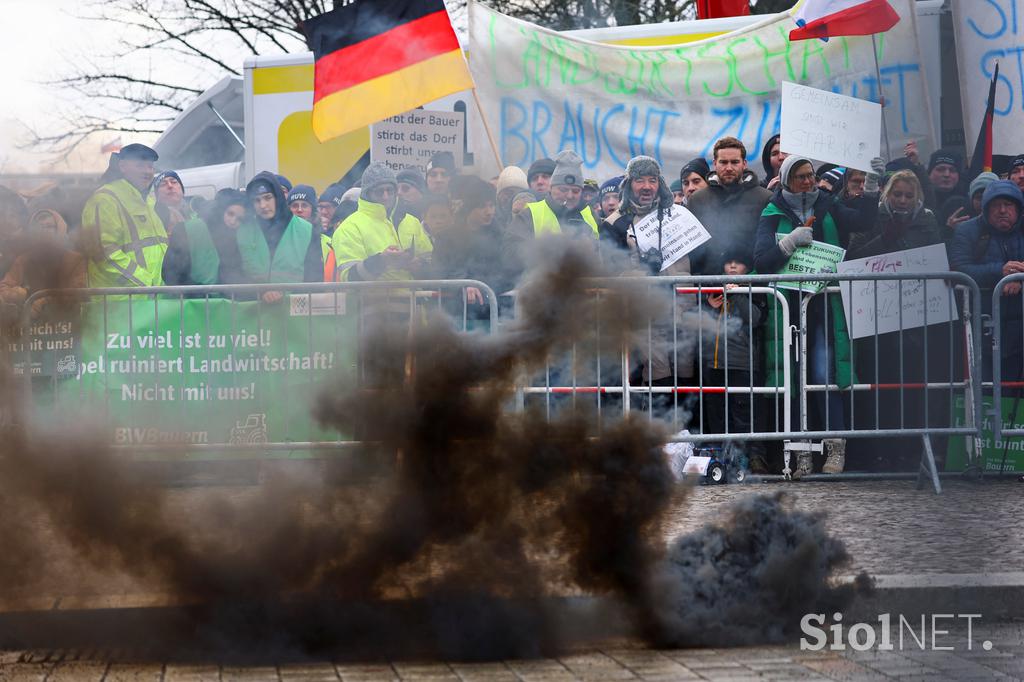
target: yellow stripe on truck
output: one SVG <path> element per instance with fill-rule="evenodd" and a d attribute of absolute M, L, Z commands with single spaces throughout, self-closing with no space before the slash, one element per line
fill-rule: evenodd
<path fill-rule="evenodd" d="M 274 67 L 257 67 L 252 70 L 253 86 L 253 95 L 263 95 L 312 91 L 314 87 L 314 64 L 309 64 Z"/>

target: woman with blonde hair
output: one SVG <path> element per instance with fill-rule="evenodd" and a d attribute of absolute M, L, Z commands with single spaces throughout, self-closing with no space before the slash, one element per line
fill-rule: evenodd
<path fill-rule="evenodd" d="M 942 237 L 935 215 L 925 205 L 923 189 L 916 175 L 910 170 L 901 170 L 891 176 L 880 197 L 877 224 L 873 230 L 853 236 L 847 252 L 847 260 L 857 259 L 942 243 Z"/>

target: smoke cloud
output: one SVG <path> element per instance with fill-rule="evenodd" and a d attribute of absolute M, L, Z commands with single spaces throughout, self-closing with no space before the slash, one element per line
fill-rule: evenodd
<path fill-rule="evenodd" d="M 784 496 L 747 497 L 718 525 L 666 544 L 666 513 L 685 502 L 686 488 L 673 483 L 662 448 L 668 430 L 644 416 L 605 423 L 597 433 L 593 409 L 511 411 L 516 379 L 572 348 L 621 348 L 669 304 L 639 287 L 611 286 L 595 296 L 590 278 L 603 273 L 593 250 L 550 241 L 520 287 L 518 319 L 496 336 L 459 334 L 443 317 L 394 328 L 383 311 L 364 340 L 365 383 L 316 398 L 317 418 L 325 425 L 354 431 L 366 444 L 357 455 L 377 471 L 370 480 L 353 481 L 332 467 L 279 471 L 253 490 L 228 497 L 162 488 L 110 453 L 95 432 L 69 424 L 35 425 L 23 404 L 22 384 L 5 371 L 0 397 L 11 412 L 0 446 L 0 602 L 10 604 L 38 594 L 142 590 L 167 595 L 174 608 L 123 616 L 46 623 L 0 613 L 0 646 L 138 646 L 133 655 L 254 660 L 317 657 L 494 659 L 551 655 L 613 631 L 629 633 L 657 646 L 756 642 L 790 631 L 812 605 L 843 606 L 854 591 L 830 589 L 827 579 L 847 558 L 841 544 L 827 536 L 820 518 L 787 510 Z M 567 602 L 565 595 L 601 597 L 596 601 Z M 592 335 L 600 318 L 603 338 Z"/>

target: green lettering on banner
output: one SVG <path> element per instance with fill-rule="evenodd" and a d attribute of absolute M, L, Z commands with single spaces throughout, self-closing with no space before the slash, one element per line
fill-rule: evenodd
<path fill-rule="evenodd" d="M 83 408 L 110 425 L 113 444 L 124 446 L 174 444 L 252 444 L 252 452 L 187 453 L 188 460 L 260 455 L 260 443 L 305 441 L 324 442 L 348 439 L 345 435 L 319 428 L 313 417 L 314 400 L 330 385 L 350 385 L 356 380 L 357 312 L 344 310 L 345 296 L 329 294 L 287 296 L 280 304 L 236 303 L 221 299 L 177 301 L 168 299 L 119 301 L 86 304 L 79 347 L 73 363 L 64 362 L 55 378 L 39 382 L 37 405 L 43 415 L 62 421 Z M 292 451 L 288 456 L 303 457 L 309 453 Z"/>
<path fill-rule="evenodd" d="M 973 463 L 981 466 L 985 472 L 999 472 L 1003 462 L 1004 448 L 1006 452 L 1005 471 L 1024 471 L 1024 438 L 1017 436 L 1005 437 L 1001 442 L 995 439 L 991 417 L 985 416 L 981 431 L 981 457 L 980 462 L 976 457 Z M 963 471 L 968 465 L 967 437 L 958 435 L 950 436 L 947 452 L 945 471 Z M 1002 398 L 1003 429 L 1015 429 L 1024 428 L 1024 401 L 1018 401 L 1013 398 Z M 962 428 L 965 423 L 965 398 L 960 394 L 954 400 L 955 428 Z M 989 415 L 993 404 L 993 397 L 987 396 L 982 398 L 982 415 Z M 1016 414 L 1010 416 L 1016 402 L 1017 409 Z"/>
<path fill-rule="evenodd" d="M 777 272 L 781 275 L 835 274 L 837 270 L 837 264 L 842 261 L 845 255 L 845 249 L 822 242 L 814 241 L 808 246 L 798 247 L 782 269 Z M 826 287 L 829 282 L 821 281 L 811 281 L 789 282 L 784 281 L 776 283 L 778 288 L 814 293 L 818 293 Z M 777 239 L 781 239 L 782 235 L 777 235 Z"/>

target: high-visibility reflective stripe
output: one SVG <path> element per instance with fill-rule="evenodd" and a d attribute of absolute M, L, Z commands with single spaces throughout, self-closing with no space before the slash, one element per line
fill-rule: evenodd
<path fill-rule="evenodd" d="M 126 269 L 113 260 L 108 259 L 108 262 L 113 269 L 117 270 L 126 281 L 130 284 L 143 287 L 147 285 L 133 275 L 138 269 L 138 265 L 134 262 L 129 262 L 130 270 Z"/>
<path fill-rule="evenodd" d="M 118 245 L 115 250 L 120 250 L 126 253 L 133 252 L 136 260 L 144 269 L 148 267 L 145 255 L 145 247 L 167 243 L 167 239 L 163 237 L 151 237 L 144 239 L 140 239 L 138 226 L 134 219 L 123 204 L 118 196 L 113 191 L 106 189 L 99 189 L 96 193 L 107 195 L 114 199 L 120 213 L 128 228 L 131 241 L 125 244 Z M 110 255 L 105 249 L 105 255 Z"/>

